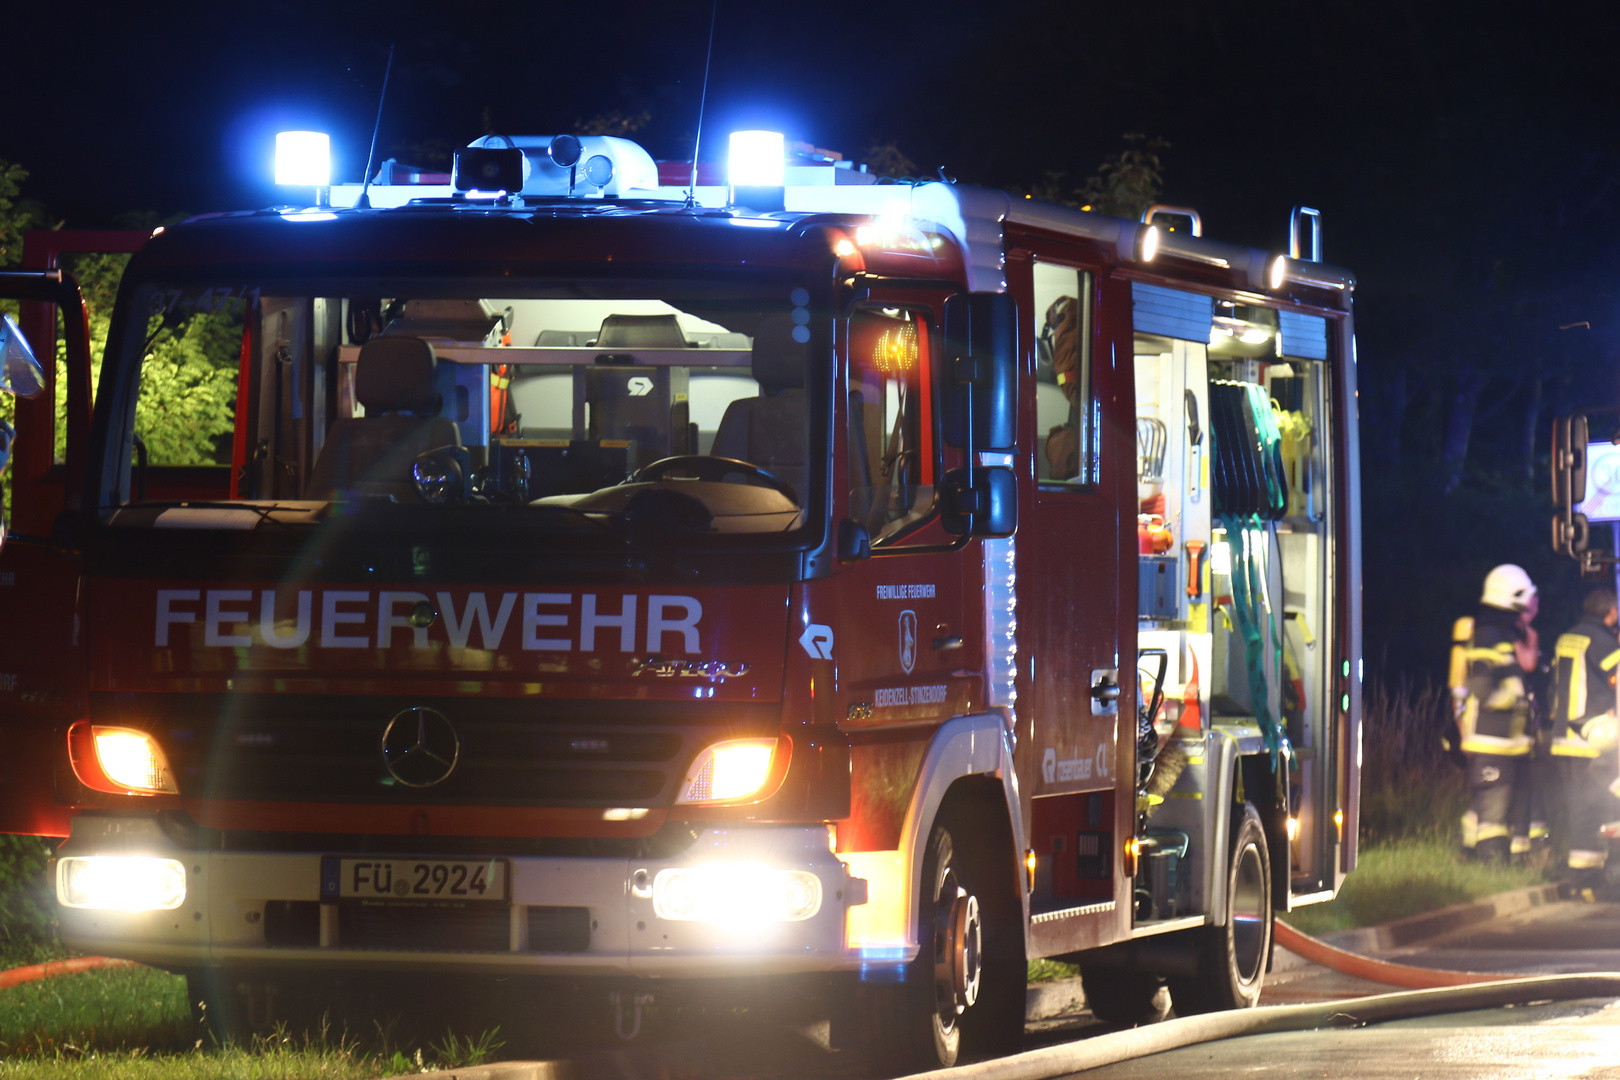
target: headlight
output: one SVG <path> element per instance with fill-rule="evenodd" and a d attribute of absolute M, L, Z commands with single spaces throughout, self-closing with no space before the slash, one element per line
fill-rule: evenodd
<path fill-rule="evenodd" d="M 178 909 L 187 897 L 184 864 L 172 859 L 144 856 L 62 857 L 58 862 L 57 891 L 59 901 L 64 907 L 134 912 Z"/>
<path fill-rule="evenodd" d="M 712 744 L 699 753 L 688 772 L 676 801 L 687 804 L 721 803 L 746 799 L 758 793 L 770 777 L 778 742 L 776 738 L 724 740 Z"/>
<path fill-rule="evenodd" d="M 95 790 L 121 794 L 179 794 L 163 750 L 151 735 L 135 729 L 78 722 L 71 726 L 69 732 L 70 760 L 76 775 L 85 785 Z"/>
<path fill-rule="evenodd" d="M 660 870 L 653 881 L 653 902 L 656 915 L 666 920 L 720 923 L 794 922 L 809 919 L 818 912 L 822 901 L 821 882 L 814 874 L 802 871 L 787 871 L 751 864 L 718 864 L 701 867 Z"/>

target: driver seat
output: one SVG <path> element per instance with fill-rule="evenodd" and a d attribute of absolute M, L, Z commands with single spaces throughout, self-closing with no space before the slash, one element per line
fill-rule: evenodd
<path fill-rule="evenodd" d="M 416 337 L 376 337 L 361 346 L 356 365 L 355 397 L 366 410 L 365 416 L 338 420 L 332 425 L 305 489 L 305 498 L 390 497 L 397 502 L 417 500 L 411 467 L 419 455 L 433 449 L 462 446 L 457 423 L 439 415 L 441 400 L 436 387 L 437 358 L 431 344 Z"/>
<path fill-rule="evenodd" d="M 755 333 L 752 349 L 752 374 L 761 389 L 758 397 L 735 399 L 726 408 L 709 452 L 713 455 L 746 461 L 772 474 L 793 490 L 796 500 L 803 503 L 808 483 L 808 401 L 804 387 L 807 346 L 793 339 L 794 324 L 786 317 L 771 317 L 761 321 Z"/>

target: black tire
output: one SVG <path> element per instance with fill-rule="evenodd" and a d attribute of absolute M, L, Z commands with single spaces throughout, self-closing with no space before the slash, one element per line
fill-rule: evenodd
<path fill-rule="evenodd" d="M 878 1075 L 906 1075 L 1011 1052 L 1021 1044 L 1027 972 L 1014 858 L 1008 844 L 996 842 L 994 830 L 974 825 L 948 807 L 935 822 L 925 855 L 918 915 L 925 936 L 918 957 L 904 968 L 902 981 L 890 984 L 860 983 L 851 1020 L 867 1070 Z"/>
<path fill-rule="evenodd" d="M 1131 1025 L 1154 1023 L 1164 1019 L 1170 1009 L 1170 996 L 1161 977 L 1150 973 L 1114 968 L 1093 968 L 1082 964 L 1080 971 L 1086 1006 L 1096 1019 L 1110 1024 Z"/>
<path fill-rule="evenodd" d="M 1197 975 L 1170 977 L 1167 981 L 1177 1016 L 1187 1016 L 1224 1010 L 1255 1007 L 1259 1001 L 1272 940 L 1273 920 L 1269 855 L 1260 816 L 1252 805 L 1246 804 L 1234 821 L 1225 881 L 1228 917 L 1226 925 L 1196 929 Z"/>

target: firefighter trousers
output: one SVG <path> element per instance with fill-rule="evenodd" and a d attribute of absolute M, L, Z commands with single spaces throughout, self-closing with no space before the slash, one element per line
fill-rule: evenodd
<path fill-rule="evenodd" d="M 1505 756 L 1485 754 L 1469 754 L 1468 777 L 1472 809 L 1477 818 L 1476 854 L 1484 860 L 1505 861 L 1510 852 L 1514 825 L 1522 818 L 1528 825 L 1528 806 L 1530 795 L 1530 760 L 1528 756 Z"/>
<path fill-rule="evenodd" d="M 1571 870 L 1594 870 L 1604 866 L 1607 858 L 1608 842 L 1600 831 L 1602 826 L 1620 819 L 1620 798 L 1616 798 L 1610 787 L 1617 777 L 1617 761 L 1614 753 L 1610 752 L 1593 759 L 1575 759 L 1570 761 L 1567 786 L 1570 829 L 1568 864 Z"/>

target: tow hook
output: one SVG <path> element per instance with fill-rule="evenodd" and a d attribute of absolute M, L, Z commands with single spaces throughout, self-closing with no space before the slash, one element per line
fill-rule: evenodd
<path fill-rule="evenodd" d="M 614 1031 L 619 1040 L 627 1043 L 636 1039 L 641 1029 L 644 1008 L 651 1005 L 654 1000 L 653 994 L 625 994 L 615 991 L 609 993 L 609 1003 L 614 1019 Z M 630 1006 L 625 1006 L 628 997 Z"/>

